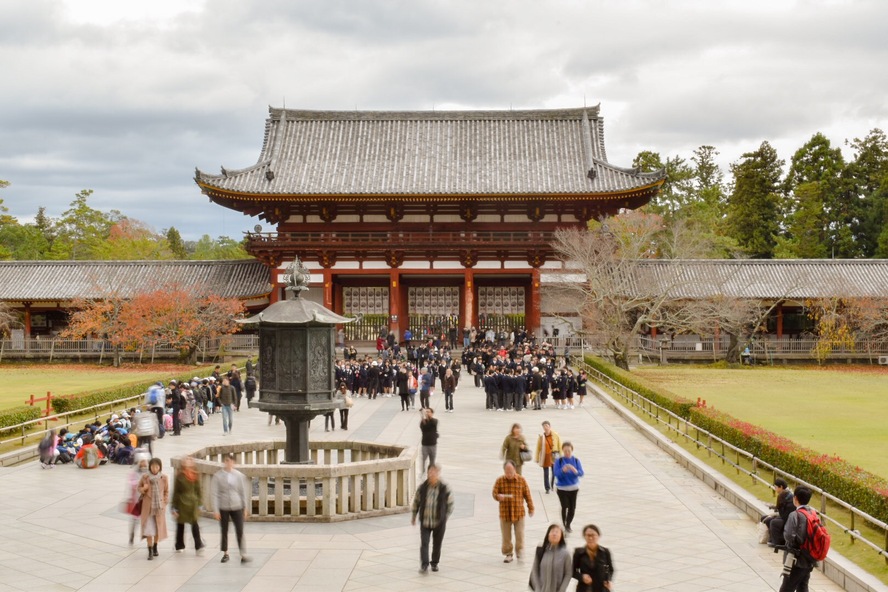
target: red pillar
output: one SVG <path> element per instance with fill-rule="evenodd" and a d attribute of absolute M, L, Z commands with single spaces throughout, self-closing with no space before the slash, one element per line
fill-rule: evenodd
<path fill-rule="evenodd" d="M 656 340 L 657 336 L 657 328 L 656 326 L 652 326 L 651 329 L 651 338 L 652 340 Z"/>
<path fill-rule="evenodd" d="M 463 302 L 462 317 L 461 328 L 476 326 L 475 309 L 475 297 L 474 272 L 470 267 L 464 270 Z"/>
<path fill-rule="evenodd" d="M 404 313 L 402 303 L 402 288 L 400 280 L 400 272 L 398 268 L 391 268 L 389 272 L 389 329 L 395 331 L 399 341 L 402 337 L 402 329 L 407 327 L 407 319 L 403 318 Z"/>
<path fill-rule="evenodd" d="M 540 268 L 533 268 L 531 275 L 531 279 L 528 293 L 526 299 L 526 329 L 529 333 L 534 334 L 540 329 L 541 321 Z"/>
<path fill-rule="evenodd" d="M 24 335 L 25 339 L 31 338 L 31 328 L 32 330 L 31 321 L 32 323 L 31 314 L 31 302 L 24 302 Z"/>
<path fill-rule="evenodd" d="M 277 265 L 273 261 L 269 263 L 269 281 L 271 285 L 271 291 L 269 297 L 269 304 L 274 304 L 280 300 L 280 291 L 281 285 L 278 283 L 277 278 L 278 274 Z"/>
<path fill-rule="evenodd" d="M 778 304 L 776 311 L 777 313 L 776 331 L 778 340 L 782 337 L 783 333 L 783 303 Z"/>
<path fill-rule="evenodd" d="M 323 278 L 323 289 L 324 299 L 323 306 L 329 310 L 333 310 L 334 305 L 333 298 L 333 289 L 332 270 L 328 269 L 324 269 L 322 272 Z"/>

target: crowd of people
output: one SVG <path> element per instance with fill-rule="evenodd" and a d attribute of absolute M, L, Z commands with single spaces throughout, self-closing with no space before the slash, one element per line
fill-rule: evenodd
<path fill-rule="evenodd" d="M 233 363 L 230 370 L 223 374 L 218 364 L 211 375 L 205 378 L 195 377 L 189 381 L 170 380 L 166 388 L 161 381 L 152 385 L 144 395 L 142 404 L 111 414 L 105 422 L 97 421 L 87 423 L 79 430 L 64 428 L 48 431 L 38 445 L 41 467 L 52 469 L 58 464 L 72 463 L 80 468 L 93 469 L 108 463 L 127 465 L 136 464 L 141 448 L 150 456 L 153 452 L 153 441 L 166 436 L 180 436 L 183 429 L 204 425 L 211 414 L 223 414 L 223 434 L 231 430 L 232 413 L 239 410 L 245 397 L 248 404 L 254 397 L 258 386 L 252 362 L 248 361 L 246 378 L 242 380 L 240 370 Z"/>
<path fill-rule="evenodd" d="M 585 474 L 581 461 L 573 454 L 574 448 L 571 442 L 562 440 L 549 421 L 543 421 L 533 453 L 520 424 L 513 424 L 500 449 L 500 455 L 503 460 L 503 474 L 496 479 L 492 491 L 493 498 L 499 505 L 503 562 L 508 564 L 523 557 L 525 516 L 533 516 L 535 508 L 530 486 L 522 474 L 524 465 L 534 460 L 541 470 L 546 494 L 556 490 L 561 507 L 561 524 L 550 524 L 542 544 L 536 549 L 529 579 L 530 587 L 537 592 L 563 592 L 573 578 L 577 580 L 577 590 L 600 592 L 611 589 L 614 572 L 614 566 L 610 551 L 599 544 L 600 530 L 595 524 L 588 524 L 582 528 L 584 545 L 575 549 L 572 555 L 566 549 L 565 533 L 571 533 L 576 511 L 580 480 Z M 417 489 L 412 505 L 411 522 L 420 526 L 420 573 L 438 572 L 447 520 L 454 510 L 453 490 L 440 478 L 441 469 L 437 462 L 438 423 L 432 408 L 424 409 L 420 421 L 422 466 L 426 478 Z"/>
<path fill-rule="evenodd" d="M 584 371 L 576 372 L 569 365 L 569 356 L 557 356 L 554 345 L 547 341 L 539 342 L 523 330 L 500 334 L 502 339 L 497 338 L 495 333 L 470 333 L 471 339 L 461 353 L 452 348 L 444 333 L 425 331 L 426 337 L 418 342 L 407 329 L 403 348 L 390 332 L 387 340 L 377 340 L 377 356 L 358 356 L 353 347 L 344 347 L 344 356 L 336 362 L 336 380 L 356 396 L 370 398 L 400 396 L 402 412 L 416 408 L 416 394 L 420 396 L 420 408 L 428 408 L 428 395 L 434 395 L 438 386 L 445 397 L 445 412 L 455 412 L 454 396 L 460 381 L 470 376 L 476 386 L 485 389 L 485 409 L 500 411 L 520 411 L 528 409 L 573 409 L 583 405 L 587 390 L 587 377 Z"/>

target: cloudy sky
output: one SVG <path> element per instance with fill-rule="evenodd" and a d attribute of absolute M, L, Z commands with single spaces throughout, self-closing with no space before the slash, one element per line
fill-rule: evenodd
<path fill-rule="evenodd" d="M 642 148 L 689 157 L 696 146 L 710 143 L 720 151 L 724 168 L 767 138 L 786 159 L 818 130 L 839 145 L 876 127 L 888 128 L 888 36 L 888 3 L 881 1 L 822 1 L 446 0 L 3 0 L 0 29 L 0 177 L 13 183 L 0 194 L 11 214 L 28 221 L 42 204 L 51 216 L 61 215 L 79 189 L 93 188 L 92 207 L 119 210 L 160 230 L 175 225 L 187 239 L 207 234 L 237 236 L 257 222 L 209 202 L 192 181 L 195 166 L 207 171 L 249 166 L 258 159 L 268 105 L 315 109 L 487 109 L 572 107 L 601 103 L 610 162 L 627 167 Z"/>

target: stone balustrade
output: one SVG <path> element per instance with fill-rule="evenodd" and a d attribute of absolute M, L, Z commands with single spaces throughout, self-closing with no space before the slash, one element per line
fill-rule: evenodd
<path fill-rule="evenodd" d="M 255 521 L 306 522 L 334 522 L 408 512 L 410 508 L 411 497 L 417 486 L 417 448 L 350 441 L 314 441 L 309 444 L 312 464 L 283 464 L 285 441 L 260 441 L 211 446 L 192 452 L 202 485 L 205 515 L 212 516 L 211 477 L 222 468 L 222 456 L 231 453 L 236 454 L 236 468 L 251 480 L 253 493 L 250 519 Z M 181 457 L 172 459 L 173 467 L 178 468 Z"/>

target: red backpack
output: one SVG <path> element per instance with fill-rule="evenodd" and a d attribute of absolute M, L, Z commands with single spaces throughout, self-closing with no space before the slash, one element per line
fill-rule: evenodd
<path fill-rule="evenodd" d="M 830 546 L 831 538 L 816 512 L 806 507 L 800 507 L 796 510 L 806 518 L 807 530 L 807 535 L 805 541 L 801 546 L 801 550 L 806 552 L 814 561 L 822 561 L 827 555 Z"/>

